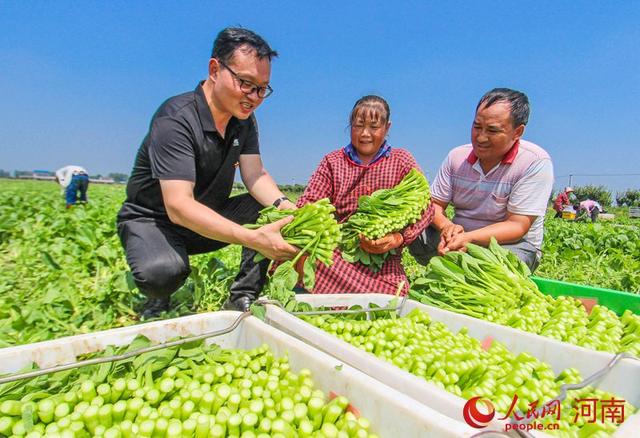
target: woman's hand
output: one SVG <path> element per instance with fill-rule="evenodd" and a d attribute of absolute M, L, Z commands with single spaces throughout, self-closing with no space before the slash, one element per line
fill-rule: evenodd
<path fill-rule="evenodd" d="M 363 236 L 360 236 L 360 247 L 365 251 L 371 254 L 382 254 L 391 250 L 395 249 L 399 247 L 403 244 L 404 240 L 400 233 L 394 232 L 396 233 L 391 233 L 379 239 L 374 240 L 370 240 Z"/>

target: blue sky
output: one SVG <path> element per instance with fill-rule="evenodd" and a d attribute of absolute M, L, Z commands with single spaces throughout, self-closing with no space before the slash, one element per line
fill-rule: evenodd
<path fill-rule="evenodd" d="M 258 110 L 263 160 L 279 184 L 305 183 L 324 154 L 348 143 L 347 116 L 356 99 L 371 92 L 386 97 L 391 106 L 393 124 L 389 138 L 394 146 L 409 148 L 431 179 L 450 148 L 467 142 L 477 99 L 487 90 L 502 85 L 527 92 L 533 108 L 525 138 L 542 145 L 553 157 L 558 185 L 566 185 L 568 174 L 639 174 L 640 105 L 640 1 L 465 1 L 415 2 L 154 1 L 0 1 L 0 168 L 7 170 L 53 169 L 69 163 L 84 165 L 92 173 L 129 172 L 154 110 L 168 97 L 193 89 L 206 75 L 211 46 L 217 32 L 228 25 L 241 25 L 260 33 L 280 54 L 271 68 L 274 93 Z M 575 177 L 574 184 L 603 183 L 614 189 L 640 188 L 640 176 L 610 177 Z"/>

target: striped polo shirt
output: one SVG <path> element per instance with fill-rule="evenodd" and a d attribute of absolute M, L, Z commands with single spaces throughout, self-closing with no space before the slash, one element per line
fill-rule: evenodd
<path fill-rule="evenodd" d="M 509 151 L 498 165 L 486 173 L 482 169 L 479 161 L 470 144 L 457 147 L 450 151 L 439 170 L 431 189 L 433 198 L 453 205 L 455 210 L 453 222 L 462 226 L 467 232 L 506 220 L 508 212 L 521 215 L 537 216 L 528 232 L 523 238 L 537 248 L 541 248 L 543 237 L 543 222 L 553 184 L 553 168 L 551 159 L 547 152 L 535 144 L 521 139 Z"/>

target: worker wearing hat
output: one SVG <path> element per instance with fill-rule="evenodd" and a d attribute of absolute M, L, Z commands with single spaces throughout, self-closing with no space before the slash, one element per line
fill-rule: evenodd
<path fill-rule="evenodd" d="M 556 212 L 555 218 L 561 218 L 563 209 L 567 206 L 571 205 L 569 198 L 569 194 L 574 192 L 573 188 L 569 187 L 565 187 L 564 191 L 559 193 L 556 199 L 555 199 L 553 207 Z"/>

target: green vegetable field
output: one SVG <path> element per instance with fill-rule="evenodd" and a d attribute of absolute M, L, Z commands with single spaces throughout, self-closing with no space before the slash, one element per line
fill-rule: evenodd
<path fill-rule="evenodd" d="M 536 275 L 565 281 L 618 290 L 640 293 L 640 219 L 630 219 L 623 213 L 615 222 L 581 223 L 570 223 L 554 219 L 549 214 L 545 223 L 545 238 L 543 246 L 544 256 Z"/>
<path fill-rule="evenodd" d="M 90 203 L 66 211 L 59 187 L 52 182 L 0 180 L 0 294 L 3 304 L 0 310 L 0 347 L 36 342 L 55 338 L 133 324 L 137 322 L 137 306 L 144 300 L 132 281 L 115 228 L 115 216 L 124 198 L 124 186 L 92 186 L 90 190 Z M 208 255 L 192 257 L 192 274 L 184 286 L 174 296 L 177 306 L 167 317 L 202 311 L 217 310 L 226 298 L 228 287 L 236 272 L 240 254 L 240 247 L 227 247 L 213 257 Z"/>
<path fill-rule="evenodd" d="M 0 310 L 0 347 L 28 343 L 137 323 L 137 308 L 144 299 L 133 284 L 115 228 L 115 216 L 124 197 L 124 186 L 91 185 L 89 204 L 66 210 L 59 187 L 52 182 L 0 180 L 0 295 L 4 304 Z M 544 258 L 535 275 L 566 281 L 640 293 L 640 225 L 628 219 L 592 224 L 562 222 L 549 217 L 545 224 Z M 168 317 L 218 309 L 226 298 L 228 287 L 239 265 L 240 247 L 230 246 L 213 254 L 191 257 L 192 273 L 186 283 L 173 297 L 174 306 Z M 425 268 L 418 265 L 405 251 L 404 262 L 410 280 L 424 275 Z"/>

